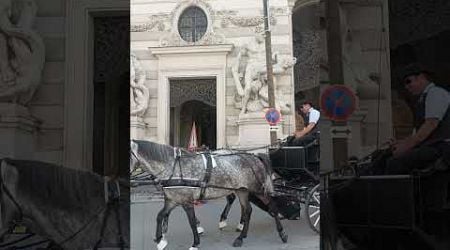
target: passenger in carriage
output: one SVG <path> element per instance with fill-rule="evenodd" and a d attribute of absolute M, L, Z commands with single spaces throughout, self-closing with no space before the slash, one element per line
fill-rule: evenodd
<path fill-rule="evenodd" d="M 423 169 L 440 157 L 449 153 L 450 141 L 450 117 L 449 113 L 450 99 L 450 93 L 445 89 L 438 86 L 431 81 L 429 72 L 421 64 L 412 64 L 405 67 L 402 77 L 404 86 L 411 94 L 419 97 L 416 107 L 414 123 L 415 133 L 403 140 L 391 143 L 393 156 L 387 160 L 385 174 L 408 174 L 415 169 Z"/>
<path fill-rule="evenodd" d="M 297 130 L 292 136 L 288 137 L 288 144 L 292 146 L 305 146 L 313 142 L 314 140 L 319 139 L 320 134 L 318 124 L 320 117 L 320 112 L 314 108 L 311 102 L 307 101 L 302 104 L 300 108 L 304 122 L 304 126 L 302 130 Z"/>

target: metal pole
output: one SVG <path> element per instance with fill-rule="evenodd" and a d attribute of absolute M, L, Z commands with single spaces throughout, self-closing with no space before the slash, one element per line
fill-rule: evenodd
<path fill-rule="evenodd" d="M 271 33 L 269 29 L 269 20 L 270 18 L 268 14 L 268 0 L 263 0 L 264 10 L 264 14 L 265 44 L 266 58 L 267 78 L 268 90 L 269 108 L 275 108 L 275 97 L 274 93 L 273 72 L 272 58 L 271 37 Z M 277 136 L 276 131 L 270 131 L 270 135 L 271 143 L 273 144 L 277 141 Z"/>

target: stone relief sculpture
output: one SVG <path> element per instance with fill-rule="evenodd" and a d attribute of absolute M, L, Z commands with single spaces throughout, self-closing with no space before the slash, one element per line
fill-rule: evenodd
<path fill-rule="evenodd" d="M 242 47 L 238 53 L 236 62 L 232 67 L 232 73 L 237 91 L 236 106 L 241 108 L 241 115 L 242 115 L 248 112 L 257 112 L 268 106 L 268 89 L 266 75 L 266 65 L 264 41 L 263 36 L 256 36 L 254 43 Z M 274 76 L 280 74 L 286 71 L 295 64 L 296 59 L 290 56 L 280 56 L 276 53 L 274 53 L 273 64 L 273 70 Z M 289 104 L 281 100 L 277 100 L 276 107 L 281 110 L 282 113 L 288 113 L 290 110 Z M 276 96 L 281 96 L 280 93 L 276 93 Z M 275 85 L 276 78 L 274 77 L 274 86 Z"/>
<path fill-rule="evenodd" d="M 132 52 L 130 55 L 130 115 L 138 116 L 142 117 L 146 111 L 148 107 L 149 101 L 149 90 L 144 84 L 146 77 L 145 71 L 142 67 L 136 56 Z"/>
<path fill-rule="evenodd" d="M 0 58 L 0 97 L 0 102 L 10 102 L 23 105 L 27 105 L 32 98 L 41 81 L 41 76 L 45 60 L 45 45 L 41 37 L 32 29 L 37 10 L 37 6 L 33 0 L 4 0 L 0 2 Z"/>

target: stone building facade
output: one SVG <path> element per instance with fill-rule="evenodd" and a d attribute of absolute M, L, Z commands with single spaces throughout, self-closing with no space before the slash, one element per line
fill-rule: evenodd
<path fill-rule="evenodd" d="M 4 74 L 8 69 L 1 68 L 0 95 L 0 150 L 0 156 L 40 160 L 93 171 L 96 164 L 109 165 L 116 161 L 114 152 L 123 151 L 110 145 L 126 144 L 124 134 L 115 119 L 125 112 L 113 112 L 117 100 L 125 97 L 113 97 L 122 92 L 124 83 L 129 91 L 131 137 L 185 146 L 193 121 L 198 122 L 200 143 L 213 148 L 226 147 L 250 147 L 269 144 L 268 125 L 264 118 L 267 97 L 262 56 L 260 35 L 263 30 L 263 6 L 260 0 L 239 1 L 235 0 L 135 0 L 131 1 L 113 0 L 18 0 L 2 2 L 17 4 L 8 22 L 18 27 L 21 12 L 28 23 L 23 30 L 24 34 L 32 34 L 36 46 L 43 45 L 33 56 L 37 63 L 23 85 L 31 94 L 21 93 Z M 350 118 L 349 155 L 362 155 L 392 135 L 391 92 L 391 79 L 389 49 L 389 17 L 387 0 L 374 1 L 341 0 L 345 83 L 353 88 L 359 99 L 358 111 Z M 271 0 L 270 6 L 273 52 L 277 55 L 274 67 L 277 71 L 275 78 L 277 107 L 283 112 L 278 137 L 283 138 L 295 131 L 295 103 L 308 99 L 318 104 L 320 92 L 328 83 L 324 3 L 311 0 Z M 195 42 L 179 35 L 179 19 L 189 7 L 198 7 L 206 22 L 198 27 L 201 37 Z M 121 18 L 130 16 L 130 56 L 117 53 L 118 44 L 125 40 L 113 27 L 125 29 L 112 21 L 102 26 L 102 17 Z M 321 146 L 324 165 L 331 166 L 332 145 L 329 133 L 332 123 L 323 117 Z M 37 9 L 26 12 L 21 4 L 32 1 Z M 8 5 L 0 5 L 2 13 L 8 13 Z M 131 62 L 129 71 L 117 69 Z M 98 101 L 106 97 L 104 111 Z M 242 103 L 247 97 L 246 110 L 242 110 Z M 124 79 L 129 72 L 132 80 Z M 245 83 L 254 87 L 246 90 Z M 2 48 L 11 50 L 8 43 Z M 100 94 L 104 90 L 112 96 Z M 103 37 L 97 43 L 94 37 Z"/>
<path fill-rule="evenodd" d="M 187 102 L 194 100 L 205 103 L 214 110 L 210 119 L 216 120 L 205 127 L 214 126 L 216 131 L 210 133 L 214 138 L 207 146 L 214 148 L 242 146 L 261 146 L 269 143 L 268 132 L 269 126 L 263 117 L 267 106 L 267 92 L 265 80 L 260 78 L 265 69 L 264 41 L 262 35 L 264 30 L 262 1 L 257 0 L 243 1 L 196 0 L 166 1 L 136 0 L 131 2 L 131 50 L 139 61 L 146 76 L 145 85 L 149 92 L 148 108 L 145 113 L 131 117 L 132 137 L 143 138 L 186 147 L 187 135 L 194 119 L 183 119 L 186 113 L 183 109 Z M 294 64 L 292 42 L 292 6 L 285 0 L 271 1 L 270 10 L 273 51 L 277 60 L 274 64 L 277 106 L 284 115 L 279 132 L 281 138 L 293 132 L 294 93 L 293 68 Z M 197 41 L 185 40 L 180 32 L 180 21 L 190 8 L 205 16 L 205 31 Z M 197 127 L 206 126 L 197 120 Z"/>

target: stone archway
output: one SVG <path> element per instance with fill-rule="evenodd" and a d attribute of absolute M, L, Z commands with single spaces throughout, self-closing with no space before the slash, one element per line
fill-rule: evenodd
<path fill-rule="evenodd" d="M 216 107 L 212 106 L 200 101 L 192 100 L 193 101 L 188 101 L 182 104 L 180 108 L 180 112 L 179 127 L 180 127 L 178 136 L 179 140 L 179 146 L 184 147 L 188 146 L 189 139 L 192 127 L 193 122 L 195 122 L 197 134 L 198 146 L 204 145 L 210 149 L 216 149 L 216 125 L 215 121 L 216 111 Z"/>

